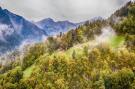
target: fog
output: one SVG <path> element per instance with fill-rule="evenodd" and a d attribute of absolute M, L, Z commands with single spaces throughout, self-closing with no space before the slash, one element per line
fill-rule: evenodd
<path fill-rule="evenodd" d="M 80 22 L 91 19 L 92 18 L 100 16 L 104 18 L 108 17 L 109 16 L 116 10 L 126 3 L 126 2 L 130 0 L 1 0 L 0 3 L 2 7 L 7 9 L 28 19 L 31 20 L 37 21 L 42 19 L 47 18 L 49 17 L 54 19 L 55 20 L 68 20 L 74 22 Z"/>
<path fill-rule="evenodd" d="M 95 36 L 95 40 L 98 44 L 103 43 L 108 43 L 112 37 L 114 37 L 116 34 L 114 30 L 110 27 L 106 27 L 102 29 L 102 31 L 101 35 L 97 36 Z"/>

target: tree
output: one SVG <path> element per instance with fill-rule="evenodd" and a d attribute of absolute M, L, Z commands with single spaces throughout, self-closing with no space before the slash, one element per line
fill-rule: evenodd
<path fill-rule="evenodd" d="M 105 88 L 108 89 L 129 89 L 132 82 L 133 82 L 134 76 L 134 72 L 133 74 L 132 70 L 125 68 L 123 68 L 123 69 L 117 72 L 115 72 L 111 74 L 106 76 L 105 79 Z"/>
<path fill-rule="evenodd" d="M 72 54 L 72 58 L 75 59 L 76 58 L 76 54 L 75 49 Z"/>
<path fill-rule="evenodd" d="M 21 65 L 23 70 L 24 70 L 28 67 L 32 65 L 35 61 L 35 60 L 46 52 L 45 45 L 39 43 L 37 44 L 33 45 L 35 46 L 30 47 L 28 51 L 24 54 L 24 56 L 22 60 L 23 61 Z"/>
<path fill-rule="evenodd" d="M 22 79 L 23 73 L 20 67 L 18 67 L 16 68 L 12 70 L 11 70 L 7 73 L 1 78 L 0 79 L 0 87 L 2 87 L 2 89 L 17 89 L 18 87 L 18 85 L 21 79 Z"/>

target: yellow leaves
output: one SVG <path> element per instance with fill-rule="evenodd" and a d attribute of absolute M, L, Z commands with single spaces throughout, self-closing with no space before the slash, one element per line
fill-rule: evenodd
<path fill-rule="evenodd" d="M 133 71 L 135 71 L 135 65 L 133 68 Z"/>
<path fill-rule="evenodd" d="M 114 50 L 105 45 L 100 46 L 90 49 L 90 47 L 87 47 L 85 48 L 84 44 L 80 44 L 84 46 L 79 46 L 75 45 L 79 48 L 75 48 L 75 46 L 67 50 L 68 51 L 62 50 L 57 50 L 51 54 L 46 53 L 45 52 L 43 56 L 38 57 L 36 66 L 40 69 L 34 72 L 33 73 L 31 79 L 31 85 L 34 86 L 35 81 L 33 80 L 38 80 L 38 83 L 36 86 L 37 89 L 41 87 L 43 87 L 46 89 L 93 89 L 102 89 L 106 88 L 104 80 L 106 80 L 103 78 L 109 75 L 109 79 L 107 81 L 111 82 L 115 85 L 112 87 L 115 87 L 118 83 L 119 81 L 123 83 L 123 81 L 125 78 L 128 82 L 130 78 L 130 77 L 126 76 L 128 75 L 132 77 L 132 71 L 128 70 L 129 69 L 121 70 L 124 67 L 128 67 L 134 69 L 135 57 L 135 53 L 129 51 L 125 49 L 118 49 Z M 75 50 L 76 53 L 74 54 L 75 58 L 72 57 L 73 51 Z M 114 72 L 114 71 L 118 71 L 119 72 Z M 43 84 L 41 85 L 37 86 L 39 85 L 38 84 Z M 115 83 L 116 81 L 116 84 L 114 84 Z"/>
<path fill-rule="evenodd" d="M 60 89 L 64 89 L 66 83 L 65 83 L 64 79 L 60 78 L 59 80 L 58 78 L 55 82 L 56 86 Z"/>

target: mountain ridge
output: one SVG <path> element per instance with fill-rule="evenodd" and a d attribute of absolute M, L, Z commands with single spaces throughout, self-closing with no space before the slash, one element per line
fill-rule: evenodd
<path fill-rule="evenodd" d="M 36 25 L 40 27 L 42 29 L 46 30 L 47 33 L 51 35 L 50 36 L 56 35 L 60 33 L 60 32 L 64 33 L 70 30 L 70 29 L 74 29 L 79 25 L 77 23 L 73 23 L 67 20 L 65 21 L 55 21 L 51 18 L 47 18 L 45 19 L 44 19 L 40 21 L 36 22 Z"/>
<path fill-rule="evenodd" d="M 51 36 L 57 35 L 61 32 L 63 33 L 68 31 L 72 28 L 76 28 L 77 26 L 77 25 L 68 21 L 59 21 L 55 22 L 54 20 L 50 18 L 44 19 L 38 22 L 34 22 L 34 23 L 30 21 L 19 15 L 15 14 L 11 12 L 6 9 L 3 9 L 1 6 L 0 9 L 0 27 L 3 27 L 1 31 L 0 29 L 1 36 L 0 36 L 2 40 L 0 40 L 0 52 L 5 52 L 9 50 L 11 50 L 15 48 L 20 45 L 21 45 L 22 42 L 26 40 L 34 40 L 38 42 L 42 40 L 44 36 L 46 39 L 46 37 Z M 10 34 L 6 35 L 5 34 L 9 33 L 11 34 L 9 35 Z M 42 28 L 41 26 L 42 23 Z M 11 33 L 9 32 L 13 32 Z M 38 23 L 40 24 L 37 24 Z"/>
<path fill-rule="evenodd" d="M 38 40 L 38 39 L 40 40 L 42 35 L 46 35 L 45 36 L 47 35 L 45 31 L 41 29 L 34 24 L 33 24 L 21 16 L 15 14 L 11 12 L 6 9 L 4 9 L 0 8 L 0 19 L 1 31 L 0 29 L 1 37 L 2 37 L 7 41 L 5 42 L 2 40 L 0 40 L 0 52 L 3 52 L 14 49 L 14 48 L 20 44 L 21 44 L 21 42 L 27 39 L 31 39 Z M 9 34 L 6 34 L 10 32 L 13 32 Z M 35 37 L 37 38 L 34 38 Z"/>

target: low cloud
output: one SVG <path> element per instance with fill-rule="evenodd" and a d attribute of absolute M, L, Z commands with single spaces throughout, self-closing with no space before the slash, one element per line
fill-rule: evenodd
<path fill-rule="evenodd" d="M 95 36 L 96 40 L 95 38 L 96 43 L 100 44 L 105 43 L 111 42 L 110 41 L 110 39 L 115 36 L 116 36 L 116 34 L 114 30 L 110 27 L 106 27 L 102 29 L 102 31 L 101 35 Z"/>
<path fill-rule="evenodd" d="M 130 0 L 1 0 L 0 3 L 2 6 L 3 7 L 8 9 L 12 11 L 17 14 L 21 15 L 27 18 L 28 19 L 32 20 L 36 20 L 36 21 L 41 19 L 50 17 L 55 19 L 56 20 L 68 20 L 76 22 L 78 22 L 90 19 L 97 16 L 107 17 L 126 2 Z"/>

